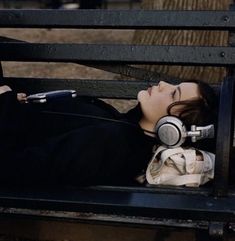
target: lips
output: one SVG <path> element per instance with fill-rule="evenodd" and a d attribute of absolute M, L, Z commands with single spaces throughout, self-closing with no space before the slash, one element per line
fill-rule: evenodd
<path fill-rule="evenodd" d="M 152 87 L 149 87 L 147 90 L 149 94 L 150 95 L 151 95 Z"/>

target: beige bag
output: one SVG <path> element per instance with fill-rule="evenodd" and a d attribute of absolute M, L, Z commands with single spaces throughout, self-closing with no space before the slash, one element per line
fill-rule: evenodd
<path fill-rule="evenodd" d="M 204 184 L 210 180 L 214 178 L 214 169 L 215 155 L 212 153 L 200 150 L 196 150 L 201 154 L 197 155 L 195 149 L 191 148 L 187 149 L 181 148 L 168 149 L 160 145 L 155 152 L 147 168 L 146 173 L 146 179 L 149 184 L 162 185 L 169 185 L 180 186 L 182 185 L 199 187 L 197 186 Z"/>

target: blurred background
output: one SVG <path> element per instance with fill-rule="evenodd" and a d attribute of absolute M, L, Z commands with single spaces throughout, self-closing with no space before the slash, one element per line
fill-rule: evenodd
<path fill-rule="evenodd" d="M 128 9 L 139 8 L 141 0 L 1 0 L 0 3 L 0 7 L 3 8 L 43 8 L 64 9 L 93 9 L 97 8 L 108 9 L 124 9 L 122 8 Z"/>

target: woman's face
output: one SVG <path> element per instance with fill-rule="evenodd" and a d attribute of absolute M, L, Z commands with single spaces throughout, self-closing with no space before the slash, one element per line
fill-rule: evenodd
<path fill-rule="evenodd" d="M 174 85 L 161 81 L 158 85 L 150 87 L 146 90 L 139 91 L 137 98 L 140 103 L 143 114 L 144 119 L 149 122 L 155 123 L 162 117 L 167 115 L 167 109 L 169 105 L 175 102 L 188 100 L 200 97 L 198 86 L 196 83 L 187 82 L 183 82 L 178 85 Z M 173 110 L 173 114 L 177 116 L 177 109 Z"/>

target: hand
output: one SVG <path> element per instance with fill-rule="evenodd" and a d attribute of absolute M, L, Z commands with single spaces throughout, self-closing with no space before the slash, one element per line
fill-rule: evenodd
<path fill-rule="evenodd" d="M 5 85 L 1 86 L 0 87 L 0 94 L 2 94 L 9 91 L 13 91 L 12 90 L 9 86 Z"/>
<path fill-rule="evenodd" d="M 27 97 L 25 93 L 17 93 L 17 100 L 22 103 L 27 103 Z"/>

